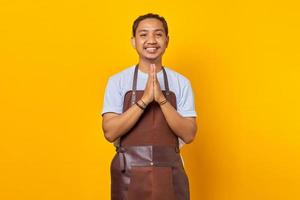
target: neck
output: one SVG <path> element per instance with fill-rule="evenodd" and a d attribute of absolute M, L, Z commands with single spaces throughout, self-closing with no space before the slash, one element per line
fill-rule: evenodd
<path fill-rule="evenodd" d="M 160 71 L 162 68 L 162 63 L 161 59 L 157 60 L 147 60 L 139 59 L 139 70 L 140 70 L 145 73 L 149 73 L 151 68 L 150 69 L 150 64 L 155 64 L 156 66 L 156 73 Z"/>

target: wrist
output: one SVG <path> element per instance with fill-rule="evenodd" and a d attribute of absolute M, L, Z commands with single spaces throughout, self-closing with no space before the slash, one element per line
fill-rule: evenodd
<path fill-rule="evenodd" d="M 169 101 L 165 98 L 162 98 L 162 100 L 158 101 L 159 105 L 161 106 L 168 102 Z"/>
<path fill-rule="evenodd" d="M 166 100 L 166 97 L 163 95 L 162 95 L 158 98 L 157 102 L 160 103 L 165 100 Z"/>
<path fill-rule="evenodd" d="M 145 100 L 147 99 L 142 97 L 140 100 L 141 101 L 143 105 L 148 106 L 148 104 L 151 103 L 147 100 Z"/>
<path fill-rule="evenodd" d="M 140 103 L 142 101 L 138 101 L 134 103 L 142 110 L 143 111 L 144 111 L 146 107 Z"/>

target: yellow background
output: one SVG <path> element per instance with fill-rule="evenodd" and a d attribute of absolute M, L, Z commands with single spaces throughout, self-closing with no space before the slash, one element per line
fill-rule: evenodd
<path fill-rule="evenodd" d="M 137 62 L 137 55 L 130 44 L 131 26 L 136 16 L 150 12 L 159 13 L 165 17 L 169 25 L 170 33 L 170 44 L 164 57 L 163 64 L 181 73 L 190 79 L 195 95 L 198 126 L 197 137 L 192 144 L 184 146 L 182 151 L 189 180 L 192 200 L 300 200 L 300 148 L 300 108 L 299 104 L 300 30 L 299 2 L 270 0 L 234 1 L 217 0 L 203 1 L 190 0 L 180 1 L 150 1 L 140 0 L 118 1 L 71 1 L 65 0 L 39 1 L 1 0 L 0 5 L 0 87 L 1 91 L 0 162 L 0 199 L 7 200 L 89 200 L 110 199 L 110 180 L 109 169 L 111 159 L 115 152 L 113 146 L 104 139 L 101 127 L 101 112 L 105 85 L 108 77 Z"/>

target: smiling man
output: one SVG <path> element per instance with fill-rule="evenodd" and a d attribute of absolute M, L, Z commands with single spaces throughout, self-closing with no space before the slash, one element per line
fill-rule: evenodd
<path fill-rule="evenodd" d="M 190 199 L 188 178 L 184 169 L 183 160 L 180 154 L 180 150 L 184 144 L 189 144 L 194 140 L 197 129 L 193 91 L 190 82 L 187 78 L 171 69 L 162 65 L 162 57 L 169 43 L 168 26 L 164 18 L 156 14 L 150 13 L 139 17 L 133 22 L 131 43 L 139 56 L 138 64 L 129 67 L 109 78 L 106 86 L 102 114 L 103 119 L 102 126 L 105 138 L 115 146 L 117 151 L 111 163 L 111 200 L 186 200 Z"/>

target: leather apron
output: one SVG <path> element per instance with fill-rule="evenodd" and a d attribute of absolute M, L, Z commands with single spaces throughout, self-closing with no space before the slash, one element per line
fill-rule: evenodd
<path fill-rule="evenodd" d="M 181 159 L 178 139 L 177 135 L 171 130 L 158 103 L 154 101 L 148 105 L 139 119 L 133 127 L 125 134 L 120 137 L 119 143 L 116 147 L 117 152 L 112 160 L 110 168 L 111 176 L 111 200 L 190 200 L 189 185 L 189 181 Z M 136 90 L 138 71 L 138 63 L 135 67 L 132 90 L 126 92 L 124 97 L 123 112 L 130 108 L 137 101 L 143 96 L 143 90 Z M 167 75 L 163 66 L 162 68 L 163 72 L 165 89 L 163 93 L 172 106 L 177 110 L 176 101 L 176 97 L 174 93 L 169 90 Z"/>

